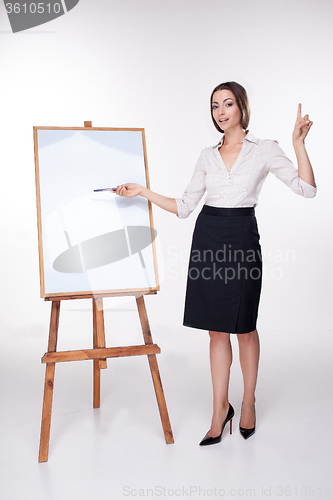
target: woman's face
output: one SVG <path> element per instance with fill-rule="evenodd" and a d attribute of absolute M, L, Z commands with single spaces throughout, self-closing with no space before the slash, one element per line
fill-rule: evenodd
<path fill-rule="evenodd" d="M 216 122 L 221 129 L 225 132 L 236 127 L 241 127 L 241 112 L 236 102 L 235 96 L 231 91 L 226 89 L 222 89 L 214 93 L 212 103 L 212 110 L 213 116 Z"/>

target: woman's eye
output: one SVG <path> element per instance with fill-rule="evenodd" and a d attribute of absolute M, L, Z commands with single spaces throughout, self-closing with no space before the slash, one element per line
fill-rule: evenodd
<path fill-rule="evenodd" d="M 228 108 L 229 107 L 233 106 L 233 103 L 227 103 Z"/>

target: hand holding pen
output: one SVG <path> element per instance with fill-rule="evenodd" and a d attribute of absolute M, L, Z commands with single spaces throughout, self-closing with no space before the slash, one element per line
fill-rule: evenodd
<path fill-rule="evenodd" d="M 114 193 L 120 196 L 130 198 L 140 195 L 158 206 L 163 209 L 170 212 L 178 215 L 178 210 L 176 200 L 173 198 L 167 197 L 153 192 L 148 188 L 136 183 L 128 183 L 119 185 L 115 188 L 111 188 L 97 189 L 93 191 L 109 191 Z"/>
<path fill-rule="evenodd" d="M 114 192 L 115 194 L 129 198 L 131 198 L 141 194 L 143 186 L 140 185 L 135 183 L 127 183 L 125 184 L 119 185 L 115 188 L 111 188 L 95 189 L 94 192 L 107 191 Z"/>

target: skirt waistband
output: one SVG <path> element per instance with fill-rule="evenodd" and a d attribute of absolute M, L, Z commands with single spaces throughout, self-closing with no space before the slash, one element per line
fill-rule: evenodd
<path fill-rule="evenodd" d="M 255 208 L 253 207 L 236 207 L 232 208 L 226 207 L 214 207 L 207 205 L 203 205 L 202 211 L 201 212 L 207 215 L 222 216 L 254 216 L 255 214 Z"/>

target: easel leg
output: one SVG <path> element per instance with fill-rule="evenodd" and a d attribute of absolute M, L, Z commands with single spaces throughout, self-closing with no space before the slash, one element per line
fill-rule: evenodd
<path fill-rule="evenodd" d="M 99 360 L 93 360 L 93 408 L 99 408 L 100 406 L 100 373 Z"/>
<path fill-rule="evenodd" d="M 154 387 L 158 405 L 163 429 L 166 442 L 168 444 L 174 443 L 173 435 L 169 418 L 164 394 L 161 380 L 156 355 L 154 354 L 148 354 L 148 359 Z M 153 342 L 150 330 L 146 308 L 145 309 L 144 296 L 136 297 L 137 305 L 145 344 L 153 344 Z"/>
<path fill-rule="evenodd" d="M 104 324 L 103 303 L 102 298 L 93 298 L 93 347 L 96 348 L 105 347 L 105 329 Z M 107 363 L 106 359 L 98 359 L 93 361 L 93 408 L 100 408 L 100 369 L 104 369 L 107 368 Z"/>
<path fill-rule="evenodd" d="M 53 393 L 55 369 L 55 363 L 47 363 L 46 368 L 43 405 L 39 455 L 39 462 L 46 462 L 48 458 L 50 431 L 52 407 Z M 49 336 L 48 352 L 56 352 L 58 332 L 60 309 L 60 301 L 52 301 L 52 305 Z"/>

